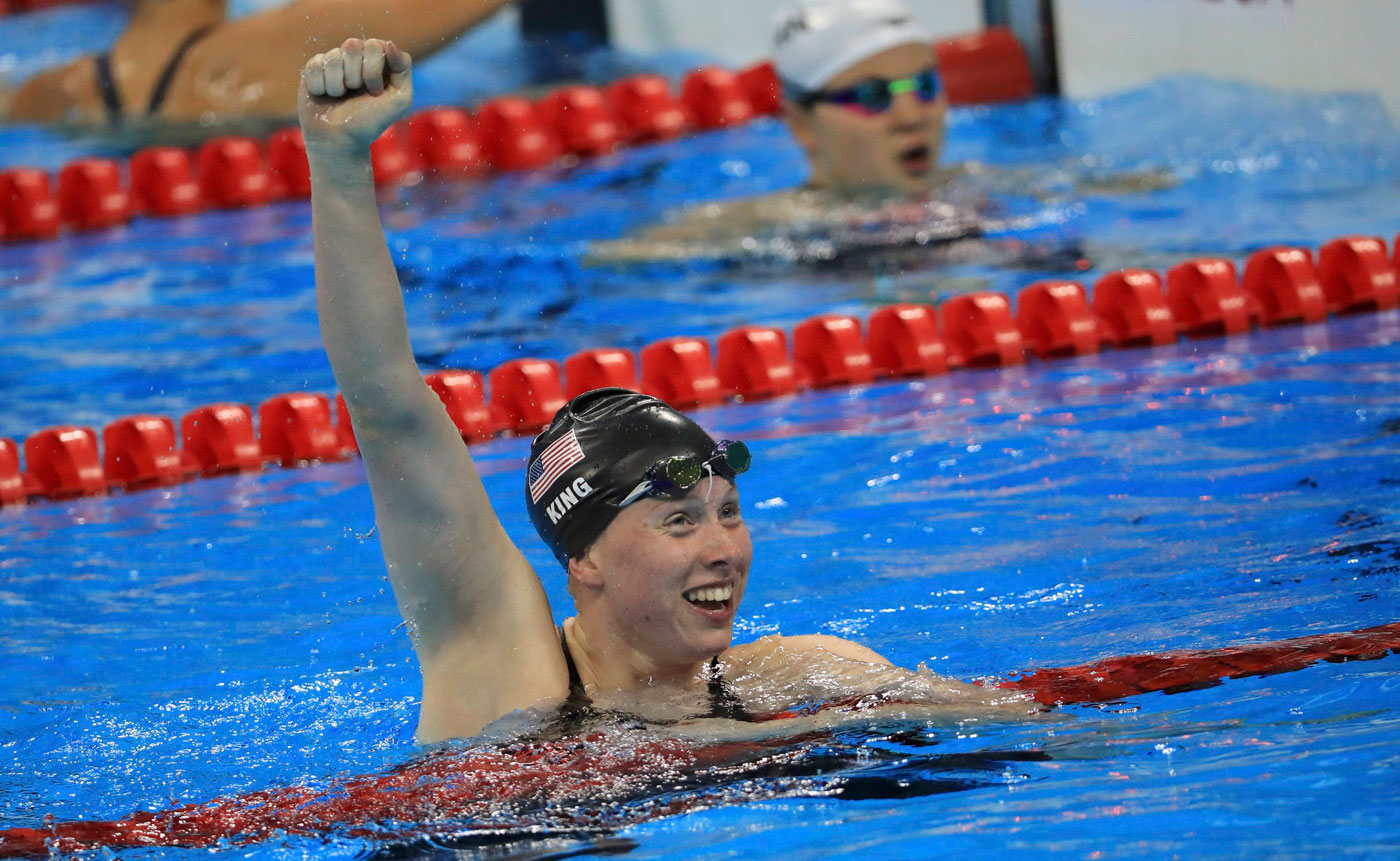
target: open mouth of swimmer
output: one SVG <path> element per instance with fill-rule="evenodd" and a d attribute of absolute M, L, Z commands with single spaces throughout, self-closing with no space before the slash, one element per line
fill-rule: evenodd
<path fill-rule="evenodd" d="M 930 166 L 931 148 L 925 144 L 916 144 L 902 150 L 899 155 L 899 161 L 906 171 L 910 173 L 926 173 Z"/>
<path fill-rule="evenodd" d="M 701 609 L 716 612 L 727 608 L 735 590 L 732 585 L 700 587 L 683 592 L 683 597 L 689 602 Z"/>

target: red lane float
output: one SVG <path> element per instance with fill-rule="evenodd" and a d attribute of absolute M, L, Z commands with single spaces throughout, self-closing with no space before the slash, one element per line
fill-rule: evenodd
<path fill-rule="evenodd" d="M 1400 304 L 1400 289 L 1397 285 L 1397 268 L 1387 256 L 1384 241 L 1375 237 L 1343 237 L 1327 242 L 1320 250 L 1317 271 L 1324 293 L 1328 313 L 1337 314 L 1391 309 Z"/>
<path fill-rule="evenodd" d="M 20 468 L 19 451 L 17 444 L 12 439 L 0 438 L 0 505 L 19 503 L 27 501 L 30 489 Z"/>
<path fill-rule="evenodd" d="M 563 392 L 559 364 L 551 360 L 524 358 L 509 361 L 491 371 L 488 377 L 491 407 L 506 427 L 520 434 L 529 434 L 544 428 L 566 401 Z"/>
<path fill-rule="evenodd" d="M 260 469 L 268 462 L 255 435 L 252 411 L 246 404 L 213 404 L 194 409 L 183 417 L 180 424 L 183 449 L 189 459 L 205 475 L 209 476 Z"/>
<path fill-rule="evenodd" d="M 558 89 L 537 103 L 538 109 L 559 140 L 564 152 L 581 157 L 595 157 L 611 153 L 624 141 L 625 129 L 601 91 L 591 86 L 573 85 Z"/>
<path fill-rule="evenodd" d="M 61 227 L 59 207 L 52 194 L 48 174 L 42 170 L 21 167 L 0 171 L 0 238 L 8 240 L 28 240 L 52 238 L 59 234 Z"/>
<path fill-rule="evenodd" d="M 157 146 L 140 150 L 130 158 L 130 181 L 132 205 L 136 212 L 154 217 L 171 217 L 191 214 L 203 210 L 204 204 L 198 183 L 194 179 L 191 159 L 188 152 L 177 147 Z"/>
<path fill-rule="evenodd" d="M 108 488 L 99 456 L 97 435 L 91 428 L 66 425 L 42 430 L 26 439 L 24 443 L 24 460 L 38 493 L 52 499 L 101 494 Z"/>
<path fill-rule="evenodd" d="M 1249 331 L 1258 312 L 1252 313 L 1249 298 L 1239 285 L 1234 265 L 1226 260 L 1200 259 L 1180 263 L 1167 271 L 1167 301 L 1170 312 L 1176 321 L 1181 334 L 1194 338 L 1241 334 Z"/>
<path fill-rule="evenodd" d="M 876 375 L 873 361 L 863 339 L 859 320 L 849 315 L 825 314 L 804 321 L 794 328 L 793 335 L 794 360 L 801 380 L 806 384 L 816 387 L 865 384 L 873 381 Z"/>
<path fill-rule="evenodd" d="M 722 389 L 727 393 L 746 400 L 753 400 L 791 394 L 799 388 L 798 369 L 789 356 L 786 335 L 778 328 L 759 326 L 743 326 L 724 333 L 717 341 L 718 353 L 716 370 Z"/>
<path fill-rule="evenodd" d="M 132 210 L 130 197 L 123 187 L 120 165 L 115 160 L 100 158 L 82 158 L 69 163 L 59 171 L 59 205 L 61 219 L 72 229 L 78 231 L 99 230 L 124 224 L 131 218 Z"/>
<path fill-rule="evenodd" d="M 1017 325 L 1027 346 L 1037 358 L 1047 359 L 1097 353 L 1102 346 L 1101 323 L 1090 310 L 1085 288 L 1079 283 L 1067 281 L 1044 281 L 1033 283 L 1017 296 Z"/>
<path fill-rule="evenodd" d="M 333 422 L 329 397 L 321 394 L 299 392 L 279 395 L 264 401 L 258 408 L 259 442 L 263 455 L 285 466 L 290 465 L 343 459 L 347 455 Z"/>
<path fill-rule="evenodd" d="M 960 367 L 989 367 L 1024 364 L 1024 345 L 1020 331 L 1012 319 L 1010 301 L 1004 294 L 981 292 L 952 297 L 944 302 L 941 309 L 944 339 L 951 356 L 950 364 Z"/>
<path fill-rule="evenodd" d="M 755 114 L 760 115 L 776 115 L 781 113 L 783 97 L 782 85 L 772 61 L 763 61 L 742 70 L 738 73 L 739 80 Z"/>
<path fill-rule="evenodd" d="M 688 130 L 692 122 L 689 112 L 673 94 L 665 78 L 658 75 L 636 75 L 619 80 L 608 86 L 605 92 L 632 143 L 645 143 L 675 138 Z"/>
<path fill-rule="evenodd" d="M 681 99 L 701 129 L 712 129 L 744 124 L 755 117 L 754 108 L 750 102 L 743 83 L 733 71 L 716 66 L 709 66 L 694 71 L 683 79 Z"/>
<path fill-rule="evenodd" d="M 618 348 L 600 348 L 578 352 L 568 357 L 564 363 L 565 395 L 569 400 L 587 391 L 599 388 L 618 387 L 639 391 L 640 387 L 637 375 L 637 361 L 631 351 Z"/>
<path fill-rule="evenodd" d="M 1162 291 L 1160 278 L 1155 272 L 1139 269 L 1126 269 L 1101 278 L 1094 286 L 1092 311 L 1106 324 L 1112 345 L 1119 347 L 1158 346 L 1173 343 L 1177 340 L 1177 327 Z"/>
<path fill-rule="evenodd" d="M 204 143 L 198 150 L 199 179 L 201 192 L 208 205 L 226 209 L 266 205 L 274 198 L 274 185 L 272 176 L 264 162 L 259 141 L 246 137 L 227 136 L 213 139 Z"/>
<path fill-rule="evenodd" d="M 868 323 L 867 343 L 877 375 L 900 377 L 944 374 L 949 370 L 947 347 L 939 333 L 935 310 L 930 306 L 905 303 L 882 308 L 871 314 Z"/>
<path fill-rule="evenodd" d="M 139 415 L 122 418 L 107 425 L 102 432 L 103 466 L 106 479 L 112 487 L 130 489 L 181 482 L 193 471 L 193 464 L 183 459 L 178 449 L 174 422 L 166 416 Z"/>
<path fill-rule="evenodd" d="M 499 823 L 502 806 L 524 799 L 556 809 L 563 822 L 591 823 L 595 812 L 577 804 L 593 788 L 613 796 L 622 780 L 677 776 L 757 762 L 791 740 L 778 736 L 765 740 L 702 744 L 674 739 L 612 744 L 604 733 L 593 733 L 573 738 L 437 750 L 386 773 L 339 779 L 326 789 L 298 786 L 271 789 L 153 812 L 141 811 L 119 821 L 49 822 L 40 827 L 0 829 L 0 858 L 44 857 L 87 850 L 164 847 L 205 848 L 223 844 L 241 846 L 288 835 L 323 836 L 333 831 L 353 839 L 394 840 L 398 835 L 385 828 L 393 823 L 421 826 L 478 819 Z M 1400 651 L 1400 622 L 1360 630 L 1245 646 L 1117 657 L 1081 666 L 1043 669 L 1016 678 L 982 683 L 1025 693 L 1044 706 L 1113 702 L 1150 692 L 1179 693 L 1213 686 L 1225 679 L 1298 671 L 1321 661 L 1373 660 Z M 645 818 L 687 810 L 684 797 L 669 804 L 647 804 L 636 814 Z M 825 705 L 828 710 L 859 711 L 869 708 L 869 696 Z M 809 715 L 808 709 L 763 716 L 769 722 Z"/>
<path fill-rule="evenodd" d="M 937 42 L 934 48 L 949 100 L 953 104 L 986 103 L 1030 98 L 1034 91 L 1029 63 L 1024 51 L 1012 32 L 1004 28 L 990 28 L 984 32 Z"/>
<path fill-rule="evenodd" d="M 1257 251 L 1248 258 L 1243 278 L 1243 289 L 1259 303 L 1264 324 L 1271 326 L 1321 322 L 1327 315 L 1327 303 L 1309 250 L 1290 247 L 1276 247 Z"/>
<path fill-rule="evenodd" d="M 479 107 L 476 116 L 480 139 L 488 161 L 496 170 L 515 171 L 537 169 L 550 165 L 562 155 L 561 144 L 529 101 L 512 97 L 503 97 L 488 101 Z"/>
<path fill-rule="evenodd" d="M 723 400 L 725 393 L 712 364 L 710 345 L 704 339 L 683 336 L 665 339 L 648 345 L 640 351 L 643 390 L 678 408 L 712 405 Z"/>
<path fill-rule="evenodd" d="M 474 119 L 466 111 L 449 107 L 438 107 L 418 111 L 409 118 L 407 125 L 409 140 L 423 165 L 429 169 L 445 175 L 450 174 L 473 176 L 485 173 L 488 166 L 478 137 Z"/>

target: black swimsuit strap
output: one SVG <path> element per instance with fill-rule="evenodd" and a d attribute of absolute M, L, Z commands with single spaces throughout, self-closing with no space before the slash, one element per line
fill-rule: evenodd
<path fill-rule="evenodd" d="M 561 647 L 566 661 L 569 680 L 569 693 L 564 707 L 581 708 L 591 708 L 592 703 L 587 693 L 576 664 L 567 643 L 563 627 L 558 625 L 557 630 L 559 634 Z"/>
<path fill-rule="evenodd" d="M 109 123 L 114 126 L 120 124 L 124 115 L 124 108 L 112 74 L 110 54 L 105 52 L 94 56 L 94 74 L 98 91 L 105 107 Z"/>
<path fill-rule="evenodd" d="M 708 685 L 708 691 L 710 702 L 710 717 L 722 717 L 738 721 L 753 721 L 753 716 L 745 708 L 739 698 L 730 688 L 720 673 L 718 656 L 714 656 L 710 664 L 712 672 Z"/>
<path fill-rule="evenodd" d="M 176 73 L 186 54 L 196 43 L 215 28 L 210 25 L 195 30 L 185 37 L 165 64 L 152 91 L 146 111 L 146 116 L 154 116 L 162 105 Z"/>

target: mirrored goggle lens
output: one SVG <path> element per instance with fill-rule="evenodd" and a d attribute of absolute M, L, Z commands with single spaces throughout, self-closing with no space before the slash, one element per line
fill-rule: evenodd
<path fill-rule="evenodd" d="M 874 112 L 880 112 L 886 110 L 891 104 L 893 99 L 889 82 L 881 79 L 871 79 L 854 86 L 851 90 L 852 101 L 864 109 Z"/>
<path fill-rule="evenodd" d="M 726 465 L 731 472 L 736 475 L 745 472 L 751 464 L 751 454 L 746 444 L 741 441 L 733 441 L 725 440 L 720 443 L 719 447 Z"/>
<path fill-rule="evenodd" d="M 941 87 L 941 82 L 936 70 L 930 69 L 913 77 L 914 91 L 920 100 L 926 102 L 932 102 L 938 98 Z"/>
<path fill-rule="evenodd" d="M 696 458 L 689 456 L 677 456 L 669 459 L 663 463 L 661 476 L 668 487 L 657 487 L 659 492 L 675 491 L 685 491 L 694 486 L 699 480 L 703 473 L 703 466 Z"/>

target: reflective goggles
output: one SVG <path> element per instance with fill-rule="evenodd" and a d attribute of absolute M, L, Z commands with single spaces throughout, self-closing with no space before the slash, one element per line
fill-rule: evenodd
<path fill-rule="evenodd" d="M 743 441 L 721 440 L 708 460 L 702 461 L 692 455 L 677 455 L 659 461 L 647 469 L 642 480 L 618 505 L 624 507 L 645 496 L 658 495 L 674 498 L 681 498 L 707 474 L 730 478 L 746 471 L 751 464 L 751 454 Z"/>
<path fill-rule="evenodd" d="M 895 80 L 872 77 L 851 86 L 835 90 L 821 90 L 807 93 L 797 101 L 807 106 L 821 102 L 832 103 L 864 115 L 875 115 L 890 109 L 895 96 L 904 93 L 912 93 L 923 103 L 931 103 L 939 97 L 942 89 L 940 76 L 935 68 L 928 68 L 909 77 Z"/>

